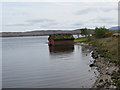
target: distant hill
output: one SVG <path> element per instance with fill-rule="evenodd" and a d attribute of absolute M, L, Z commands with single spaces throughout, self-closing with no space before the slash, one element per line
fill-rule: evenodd
<path fill-rule="evenodd" d="M 33 31 L 19 32 L 2 32 L 0 33 L 0 37 L 16 37 L 29 36 L 46 36 L 52 34 L 66 34 L 64 33 L 70 34 L 77 35 L 81 33 L 80 29 L 75 29 L 77 30 L 37 30 Z M 94 29 L 90 29 L 90 33 L 94 33 Z"/>
<path fill-rule="evenodd" d="M 110 31 L 114 33 L 119 33 L 120 31 L 120 26 L 117 26 L 109 28 Z"/>
<path fill-rule="evenodd" d="M 120 30 L 120 26 L 117 26 L 109 28 L 109 30 Z"/>
<path fill-rule="evenodd" d="M 26 36 L 41 36 L 44 35 L 42 36 L 53 34 L 66 33 L 75 34 L 79 34 L 80 32 L 80 30 L 35 30 L 37 31 L 33 31 L 21 32 L 4 32 L 0 33 L 0 37 L 13 37 Z"/>

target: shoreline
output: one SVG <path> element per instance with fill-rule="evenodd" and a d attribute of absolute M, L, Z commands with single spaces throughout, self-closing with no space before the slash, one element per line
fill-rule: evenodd
<path fill-rule="evenodd" d="M 100 73 L 97 80 L 96 81 L 92 87 L 93 88 L 97 88 L 101 90 L 106 88 L 109 89 L 117 88 L 112 78 L 112 75 L 115 70 L 116 73 L 119 69 L 119 67 L 117 67 L 114 63 L 110 63 L 106 58 L 102 57 L 100 57 L 99 54 L 97 60 L 96 58 L 92 65 L 95 67 L 97 67 L 98 72 Z"/>
<path fill-rule="evenodd" d="M 93 51 L 92 54 L 91 58 L 92 56 L 94 60 L 94 61 L 91 65 L 90 63 L 90 67 L 97 67 L 97 71 L 100 73 L 98 77 L 97 78 L 97 79 L 91 88 L 95 88 L 99 90 L 108 89 L 113 89 L 117 88 L 114 82 L 113 83 L 112 75 L 115 70 L 116 73 L 119 69 L 120 68 L 113 63 L 110 63 L 108 59 L 100 56 L 97 51 L 96 48 L 98 47 L 93 47 L 93 45 L 91 44 L 76 42 L 78 43 L 74 43 L 77 45 L 81 45 L 87 47 L 92 51 Z"/>

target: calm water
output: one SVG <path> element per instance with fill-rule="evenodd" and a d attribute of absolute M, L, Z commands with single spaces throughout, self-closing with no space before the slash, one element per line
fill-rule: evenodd
<path fill-rule="evenodd" d="M 43 36 L 40 36 L 36 37 L 19 37 L 3 38 L 2 45 L 3 45 L 2 50 L 2 60 L 3 78 L 2 76 L 3 82 L 2 81 L 3 88 L 75 88 L 88 87 L 88 88 L 92 86 L 96 79 L 96 75 L 97 71 L 94 69 L 89 67 L 89 65 L 93 60 L 90 56 L 91 52 L 87 49 L 86 48 L 79 45 L 70 46 L 66 47 L 65 46 L 57 47 L 49 47 L 47 43 L 47 37 Z"/>

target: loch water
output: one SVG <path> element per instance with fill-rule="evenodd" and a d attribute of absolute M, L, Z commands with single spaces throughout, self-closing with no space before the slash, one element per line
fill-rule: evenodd
<path fill-rule="evenodd" d="M 89 67 L 90 63 L 94 60 L 91 56 L 91 51 L 83 46 L 79 45 L 65 46 L 57 46 L 59 47 L 48 46 L 48 41 L 47 36 L 35 36 L 33 37 L 12 37 L 2 38 L 2 47 L 1 46 L 0 48 L 2 48 L 2 86 L 4 88 L 90 88 L 94 83 L 97 78 L 96 77 L 98 74 L 97 70 L 93 68 Z"/>

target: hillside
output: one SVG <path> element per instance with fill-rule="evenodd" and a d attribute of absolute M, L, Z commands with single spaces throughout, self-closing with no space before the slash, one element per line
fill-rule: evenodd
<path fill-rule="evenodd" d="M 120 26 L 117 26 L 109 28 L 109 30 L 120 30 Z"/>

